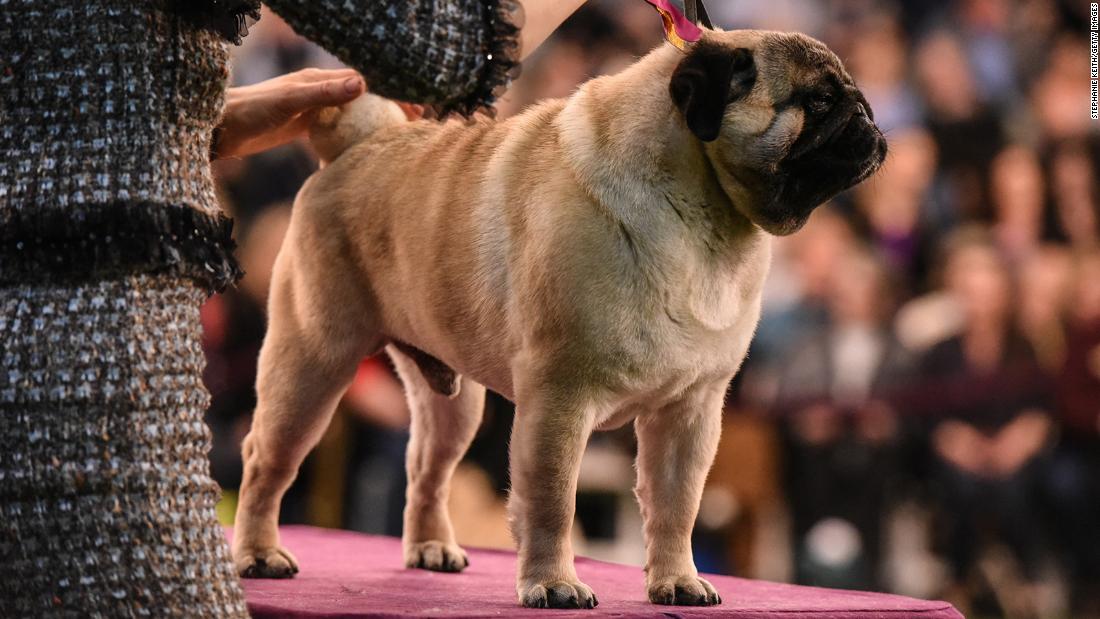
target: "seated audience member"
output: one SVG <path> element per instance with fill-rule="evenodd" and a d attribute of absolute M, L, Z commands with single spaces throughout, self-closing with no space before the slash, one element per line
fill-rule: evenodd
<path fill-rule="evenodd" d="M 1074 284 L 1068 318 L 1065 361 L 1058 376 L 1057 397 L 1062 432 L 1042 485 L 1053 512 L 1052 529 L 1066 556 L 1075 616 L 1100 616 L 1100 253 L 1092 252 L 1078 257 L 1073 278 Z"/>
<path fill-rule="evenodd" d="M 909 70 L 907 42 L 897 17 L 885 11 L 871 13 L 850 26 L 851 31 L 848 35 L 851 48 L 845 56 L 848 66 L 875 113 L 875 123 L 888 134 L 919 125 L 922 112 L 919 99 L 908 77 Z M 891 151 L 895 147 L 891 135 Z M 830 37 L 836 40 L 840 37 Z"/>
<path fill-rule="evenodd" d="M 1041 543 L 1038 516 L 1034 500 L 1038 460 L 1051 438 L 1052 429 L 1045 381 L 1030 345 L 1016 329 L 1013 314 L 1013 282 L 1005 261 L 988 234 L 964 230 L 949 243 L 945 280 L 949 291 L 956 296 L 964 315 L 962 332 L 926 350 L 920 362 L 924 400 L 921 407 L 929 419 L 933 477 L 945 526 L 943 530 L 954 581 L 949 595 L 965 607 L 982 541 L 991 534 L 1010 549 L 1027 584 L 1016 589 L 1022 599 L 1033 597 L 1025 592 L 1033 588 Z"/>
<path fill-rule="evenodd" d="M 932 241 L 940 231 L 952 224 L 953 214 L 945 211 L 944 205 L 932 200 L 931 187 L 938 158 L 935 142 L 927 131 L 920 129 L 904 129 L 890 134 L 890 163 L 872 180 L 857 187 L 853 192 L 860 219 L 865 220 L 870 242 L 905 280 L 906 287 L 911 290 L 926 279 L 930 250 L 934 249 Z"/>
<path fill-rule="evenodd" d="M 773 259 L 763 297 L 762 315 L 742 372 L 748 382 L 758 381 L 769 385 L 752 388 L 765 393 L 757 398 L 760 404 L 770 405 L 774 399 L 774 376 L 794 351 L 794 346 L 808 333 L 821 328 L 826 318 L 825 301 L 829 291 L 831 275 L 837 271 L 839 259 L 857 243 L 850 223 L 833 207 L 827 206 L 815 210 L 806 225 L 798 234 L 778 239 L 773 250 Z M 758 375 L 750 379 L 749 374 Z"/>
<path fill-rule="evenodd" d="M 1073 248 L 1084 251 L 1094 249 L 1100 245 L 1100 188 L 1097 182 L 1097 163 L 1084 142 L 1073 141 L 1059 146 L 1052 155 L 1049 170 L 1049 190 L 1054 211 L 1048 222 L 1053 237 L 1067 241 Z"/>
<path fill-rule="evenodd" d="M 1014 264 L 1022 262 L 1031 253 L 1037 250 L 1043 235 L 1045 200 L 1045 180 L 1038 156 L 1032 149 L 1021 145 L 1012 145 L 1003 149 L 993 160 L 991 166 L 991 199 L 994 210 L 993 233 L 999 248 Z"/>
<path fill-rule="evenodd" d="M 1020 294 L 1016 304 L 1017 323 L 1023 336 L 1027 339 L 1044 371 L 1052 375 L 1057 373 L 1063 363 L 1066 351 L 1064 321 L 1071 285 L 1073 262 L 1071 252 L 1062 245 L 1044 244 L 1026 256 L 1019 264 L 1017 270 Z"/>
<path fill-rule="evenodd" d="M 852 249 L 839 261 L 831 279 L 827 301 L 827 322 L 803 339 L 782 375 L 778 407 L 786 413 L 788 500 L 792 513 L 797 581 L 807 584 L 860 588 L 880 588 L 878 578 L 883 519 L 891 483 L 897 481 L 900 433 L 898 416 L 887 398 L 907 377 L 911 363 L 888 327 L 891 307 L 890 276 L 884 261 L 867 251 Z"/>
<path fill-rule="evenodd" d="M 912 59 L 915 79 L 925 107 L 925 123 L 936 143 L 939 159 L 938 175 L 943 185 L 943 198 L 953 207 L 952 220 L 967 221 L 982 220 L 989 214 L 987 192 L 990 162 L 1004 142 L 1004 134 L 996 108 L 989 106 L 982 98 L 970 60 L 958 35 L 947 30 L 937 29 L 926 34 L 915 46 Z"/>

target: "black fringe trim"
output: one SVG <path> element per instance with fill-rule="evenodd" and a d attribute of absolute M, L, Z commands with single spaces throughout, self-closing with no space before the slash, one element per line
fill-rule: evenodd
<path fill-rule="evenodd" d="M 475 90 L 463 100 L 438 106 L 434 110 L 437 116 L 444 117 L 454 113 L 469 117 L 478 112 L 495 117 L 493 103 L 503 95 L 512 81 L 518 78 L 521 72 L 521 57 L 520 32 L 524 22 L 524 13 L 522 5 L 518 0 L 487 0 L 484 4 L 485 17 L 490 38 L 486 54 L 487 61 Z"/>
<path fill-rule="evenodd" d="M 199 20 L 200 24 L 211 29 L 231 43 L 240 46 L 244 37 L 249 34 L 249 21 L 259 21 L 261 14 L 261 0 L 177 0 L 180 9 L 184 12 Z"/>
<path fill-rule="evenodd" d="M 210 215 L 186 206 L 133 202 L 81 205 L 77 208 L 0 211 L 0 283 L 50 282 L 80 282 L 142 274 L 170 274 L 191 279 L 210 292 L 220 292 L 244 275 L 233 255 L 232 219 L 220 214 Z"/>

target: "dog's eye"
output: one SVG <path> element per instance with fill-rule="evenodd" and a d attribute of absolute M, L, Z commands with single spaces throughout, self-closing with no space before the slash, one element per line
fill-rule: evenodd
<path fill-rule="evenodd" d="M 831 106 L 833 102 L 833 96 L 827 93 L 813 93 L 808 98 L 806 104 L 808 111 L 814 114 L 821 114 L 827 111 Z"/>

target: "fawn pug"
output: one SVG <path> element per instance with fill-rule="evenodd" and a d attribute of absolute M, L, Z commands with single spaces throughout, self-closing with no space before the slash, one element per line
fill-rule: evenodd
<path fill-rule="evenodd" d="M 708 32 L 685 53 L 663 45 L 620 73 L 591 80 L 567 99 L 546 101 L 504 121 L 407 121 L 396 104 L 371 95 L 319 117 L 311 137 L 327 165 L 308 180 L 297 197 L 287 237 L 276 262 L 269 304 L 270 324 L 259 360 L 258 407 L 244 447 L 245 467 L 233 551 L 238 568 L 245 577 L 286 577 L 298 570 L 294 558 L 280 543 L 277 528 L 278 504 L 306 454 L 317 443 L 362 357 L 388 349 L 406 388 L 412 419 L 403 543 L 407 566 L 454 572 L 468 565 L 445 509 L 451 475 L 479 426 L 486 386 L 515 401 L 517 410 L 511 442 L 511 524 L 518 550 L 517 595 L 529 607 L 594 607 L 597 597 L 575 574 L 570 538 L 579 462 L 591 432 L 634 422 L 638 445 L 636 494 L 645 520 L 647 597 L 659 604 L 716 604 L 719 593 L 696 572 L 689 541 L 705 480 L 719 441 L 724 392 L 743 360 L 760 313 L 761 291 L 770 260 L 770 236 L 797 231 L 817 205 L 875 172 L 887 147 L 867 103 L 836 56 L 819 42 L 800 34 L 753 31 Z"/>

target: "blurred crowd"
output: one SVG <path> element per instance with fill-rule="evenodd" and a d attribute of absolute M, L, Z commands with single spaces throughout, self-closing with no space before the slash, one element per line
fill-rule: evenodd
<path fill-rule="evenodd" d="M 700 512 L 694 551 L 701 570 L 813 584 L 945 597 L 969 615 L 1100 616 L 1100 177 L 1100 123 L 1089 120 L 1088 3 L 1076 0 L 710 0 L 709 13 L 720 27 L 798 30 L 821 39 L 840 55 L 865 94 L 891 146 L 887 163 L 878 175 L 817 211 L 803 231 L 777 241 L 761 325 L 743 370 L 729 390 L 724 438 Z M 249 158 L 216 163 L 224 207 L 236 217 L 240 259 L 248 274 L 237 289 L 211 299 L 204 309 L 216 477 L 226 490 L 225 515 L 230 517 L 241 470 L 238 449 L 255 402 L 253 384 L 271 266 L 286 228 L 293 195 L 317 164 L 304 143 Z M 399 535 L 408 413 L 391 365 L 382 357 L 365 360 L 329 431 L 306 465 L 284 505 L 283 520 Z M 542 98 L 567 96 L 581 81 L 618 70 L 663 41 L 660 19 L 643 0 L 592 0 L 525 64 L 522 75 L 497 107 L 503 118 Z M 594 437 L 582 467 L 576 544 L 584 554 L 637 564 L 643 559 L 639 516 L 632 495 L 634 438 L 629 429 Z M 513 411 L 508 401 L 491 396 L 484 427 L 457 476 L 451 507 L 461 543 L 506 547 L 507 442 Z M 244 85 L 307 66 L 338 67 L 337 61 L 297 36 L 272 14 L 266 14 L 235 57 L 233 81 Z"/>

